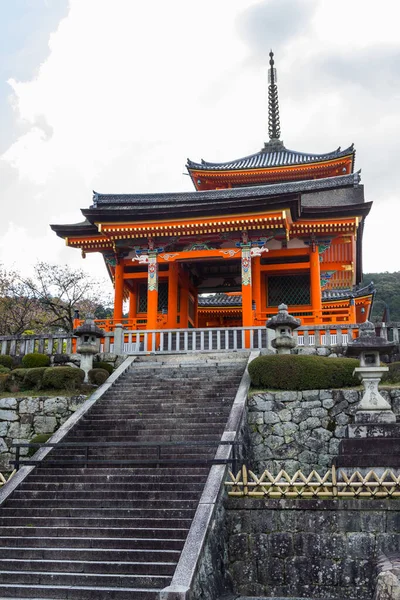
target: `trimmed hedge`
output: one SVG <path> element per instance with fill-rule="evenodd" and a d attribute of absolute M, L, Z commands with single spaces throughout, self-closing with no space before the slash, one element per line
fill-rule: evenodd
<path fill-rule="evenodd" d="M 46 371 L 47 367 L 39 367 L 27 369 L 23 379 L 23 389 L 27 390 L 34 389 L 38 390 L 42 388 L 42 384 L 45 371 Z"/>
<path fill-rule="evenodd" d="M 11 356 L 7 355 L 0 355 L 0 365 L 9 369 L 11 369 L 13 364 L 13 360 Z"/>
<path fill-rule="evenodd" d="M 8 390 L 8 384 L 10 377 L 10 375 L 6 373 L 0 373 L 0 392 L 4 392 Z"/>
<path fill-rule="evenodd" d="M 396 362 L 386 365 L 384 365 L 389 367 L 389 371 L 388 372 L 383 374 L 382 379 L 382 383 L 394 383 L 392 384 L 400 383 L 400 362 Z"/>
<path fill-rule="evenodd" d="M 111 364 L 104 361 L 94 361 L 93 364 L 93 369 L 104 369 L 110 374 L 113 372 L 114 368 Z"/>
<path fill-rule="evenodd" d="M 42 387 L 45 389 L 62 389 L 73 390 L 78 388 L 83 382 L 86 373 L 80 369 L 72 367 L 51 367 L 46 369 L 45 369 L 42 381 Z"/>
<path fill-rule="evenodd" d="M 22 367 L 27 368 L 48 367 L 50 364 L 50 358 L 48 355 L 39 353 L 29 353 L 24 355 L 22 359 Z"/>
<path fill-rule="evenodd" d="M 102 385 L 108 378 L 110 374 L 109 373 L 106 369 L 100 368 L 95 368 L 90 370 L 89 370 L 88 374 L 89 382 L 96 385 Z"/>
<path fill-rule="evenodd" d="M 8 368 L 2 365 L 0 365 L 0 373 L 8 373 L 10 372 L 10 368 Z"/>
<path fill-rule="evenodd" d="M 347 358 L 326 358 L 317 356 L 297 355 L 265 355 L 257 358 L 251 362 L 248 369 L 253 386 L 281 390 L 302 390 L 339 388 L 360 385 L 358 378 L 352 376 L 354 368 L 359 367 L 359 360 Z"/>

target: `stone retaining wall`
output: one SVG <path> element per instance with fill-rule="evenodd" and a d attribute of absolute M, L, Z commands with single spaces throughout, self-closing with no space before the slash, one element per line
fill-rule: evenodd
<path fill-rule="evenodd" d="M 276 474 L 283 468 L 291 475 L 300 468 L 306 475 L 314 469 L 323 472 L 331 466 L 333 457 L 337 455 L 340 440 L 346 436 L 346 425 L 354 421 L 354 415 L 363 392 L 352 389 L 345 390 L 326 390 L 263 392 L 251 395 L 248 401 L 248 419 L 251 444 L 251 467 L 258 474 L 267 469 Z M 400 389 L 393 389 L 389 391 L 381 390 L 382 395 L 390 401 L 395 415 L 400 415 Z"/>
<path fill-rule="evenodd" d="M 398 553 L 400 549 L 400 500 L 286 500 L 227 498 L 226 503 L 226 525 L 229 538 L 228 551 L 228 569 L 234 592 L 244 596 L 271 597 L 297 597 L 328 598 L 332 600 L 371 600 L 376 583 L 376 568 L 379 556 Z M 388 596 L 380 595 L 380 600 L 388 600 Z"/>
<path fill-rule="evenodd" d="M 53 434 L 86 399 L 85 395 L 68 397 L 36 397 L 0 398 L 0 471 L 9 471 L 9 461 L 12 457 L 10 447 L 12 443 L 21 442 L 29 442 L 36 434 Z"/>

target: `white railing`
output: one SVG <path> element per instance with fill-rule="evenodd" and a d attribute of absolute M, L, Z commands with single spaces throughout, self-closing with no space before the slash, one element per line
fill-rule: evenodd
<path fill-rule="evenodd" d="M 271 341 L 275 336 L 275 332 L 262 326 L 253 327 L 187 329 L 135 330 L 123 329 L 123 325 L 116 325 L 113 332 L 106 332 L 101 342 L 100 351 L 121 354 L 162 353 L 173 352 L 182 353 L 204 351 L 232 351 L 271 348 Z M 48 354 L 71 354 L 75 348 L 72 334 L 59 333 L 55 334 L 41 334 L 29 336 L 0 336 L 0 354 L 9 354 L 13 356 L 21 356 L 30 352 L 40 352 Z M 317 325 L 313 326 L 302 326 L 293 332 L 299 347 L 319 347 L 346 346 L 357 334 L 359 325 Z M 396 328 L 395 338 L 398 332 Z"/>
<path fill-rule="evenodd" d="M 275 332 L 264 327 L 211 328 L 199 329 L 176 329 L 127 331 L 117 327 L 114 331 L 114 343 L 107 342 L 107 337 L 101 350 L 125 354 L 158 353 L 184 353 L 208 351 L 229 351 L 252 350 L 271 348 L 271 343 L 275 336 Z M 316 327 L 306 326 L 301 327 L 294 333 L 299 347 L 347 345 L 349 341 L 353 336 L 353 329 L 358 329 L 358 325 L 344 326 L 328 326 L 321 325 Z"/>

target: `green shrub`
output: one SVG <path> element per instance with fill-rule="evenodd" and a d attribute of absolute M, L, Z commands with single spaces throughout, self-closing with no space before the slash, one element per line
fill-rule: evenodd
<path fill-rule="evenodd" d="M 389 371 L 382 376 L 382 382 L 385 383 L 400 383 L 400 362 L 395 362 L 387 365 L 385 365 L 389 367 Z"/>
<path fill-rule="evenodd" d="M 11 356 L 7 355 L 0 355 L 0 365 L 5 367 L 9 369 L 11 369 L 13 364 L 13 360 Z"/>
<path fill-rule="evenodd" d="M 39 353 L 27 353 L 22 359 L 22 367 L 27 368 L 48 367 L 50 364 L 50 358 L 48 355 Z"/>
<path fill-rule="evenodd" d="M 8 368 L 2 365 L 0 365 L 0 373 L 8 373 L 10 372 L 10 368 Z"/>
<path fill-rule="evenodd" d="M 109 376 L 109 372 L 105 369 L 101 368 L 96 368 L 89 370 L 88 375 L 90 383 L 97 385 L 101 385 L 102 384 L 107 380 Z"/>
<path fill-rule="evenodd" d="M 93 369 L 104 369 L 110 374 L 113 372 L 114 368 L 111 364 L 104 361 L 94 361 L 93 364 Z"/>
<path fill-rule="evenodd" d="M 354 368 L 359 367 L 359 360 L 347 358 L 326 358 L 317 356 L 297 355 L 266 355 L 257 358 L 249 364 L 249 372 L 253 386 L 270 389 L 289 390 L 330 389 L 359 385 L 359 380 L 352 375 Z"/>
<path fill-rule="evenodd" d="M 7 386 L 10 392 L 18 392 L 24 389 L 24 379 L 27 369 L 15 369 L 12 371 L 10 371 L 10 375 Z"/>
<path fill-rule="evenodd" d="M 23 379 L 23 389 L 26 390 L 34 389 L 38 390 L 41 389 L 43 377 L 47 367 L 39 367 L 27 369 Z"/>
<path fill-rule="evenodd" d="M 0 392 L 4 392 L 8 390 L 8 382 L 10 378 L 10 375 L 6 373 L 0 373 Z"/>
<path fill-rule="evenodd" d="M 39 434 L 35 436 L 30 440 L 30 443 L 41 444 L 45 444 L 53 434 Z M 28 455 L 26 456 L 30 457 L 34 455 L 39 448 L 38 447 L 28 448 Z"/>
<path fill-rule="evenodd" d="M 55 389 L 62 390 L 60 389 L 72 390 L 77 389 L 83 382 L 85 375 L 84 371 L 80 369 L 72 367 L 50 367 L 45 370 L 42 381 L 42 389 Z"/>

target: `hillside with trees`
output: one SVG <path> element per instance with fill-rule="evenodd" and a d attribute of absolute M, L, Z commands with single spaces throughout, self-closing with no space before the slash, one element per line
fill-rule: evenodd
<path fill-rule="evenodd" d="M 391 273 L 387 272 L 379 273 L 365 273 L 360 287 L 367 285 L 372 281 L 376 287 L 376 292 L 372 314 L 372 321 L 382 321 L 382 318 L 387 321 L 396 321 L 400 322 L 400 271 Z M 389 308 L 389 319 L 385 312 Z"/>

